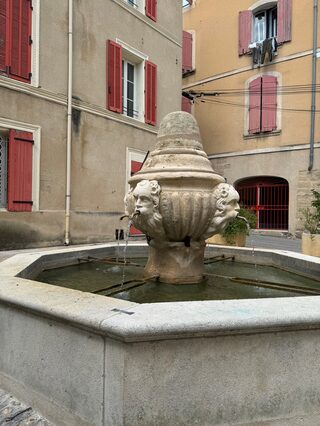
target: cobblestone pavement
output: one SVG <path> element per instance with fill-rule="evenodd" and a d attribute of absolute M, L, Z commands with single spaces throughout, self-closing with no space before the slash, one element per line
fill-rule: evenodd
<path fill-rule="evenodd" d="M 34 411 L 31 407 L 19 401 L 10 394 L 1 389 L 0 390 L 0 426 L 55 426 L 49 422 L 43 417 L 39 414 Z"/>
<path fill-rule="evenodd" d="M 285 250 L 297 252 L 301 252 L 301 239 L 291 237 L 283 236 L 285 235 L 277 236 L 261 235 L 253 232 L 247 238 L 246 247 L 263 248 L 270 249 Z M 65 246 L 61 246 L 57 247 L 40 248 L 30 249 L 17 250 L 3 251 L 0 250 L 0 262 L 16 254 L 35 252 L 47 251 L 65 248 Z M 144 241 L 144 239 L 138 238 L 140 239 L 129 240 L 132 241 Z M 81 249 L 82 245 L 73 245 L 72 248 L 79 247 Z M 100 244 L 90 244 L 93 246 L 97 246 Z"/>
<path fill-rule="evenodd" d="M 296 238 L 292 237 L 282 236 L 275 236 L 263 235 L 252 233 L 247 238 L 246 247 L 273 249 L 281 250 L 292 251 L 301 253 L 301 239 Z"/>

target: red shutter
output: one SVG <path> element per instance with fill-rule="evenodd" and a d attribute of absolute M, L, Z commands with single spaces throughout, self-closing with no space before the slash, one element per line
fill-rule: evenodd
<path fill-rule="evenodd" d="M 147 16 L 154 21 L 157 21 L 157 0 L 146 0 L 145 7 L 145 12 L 146 16 Z"/>
<path fill-rule="evenodd" d="M 182 96 L 181 109 L 181 110 L 186 112 L 191 113 L 191 103 L 189 99 L 184 96 Z"/>
<path fill-rule="evenodd" d="M 260 124 L 261 120 L 261 91 L 262 79 L 260 76 L 249 84 L 249 134 L 259 133 L 261 130 Z"/>
<path fill-rule="evenodd" d="M 7 56 L 8 44 L 8 36 L 7 38 L 8 30 L 8 0 L 0 0 L 0 72 L 5 72 L 7 71 L 6 67 L 8 62 Z"/>
<path fill-rule="evenodd" d="M 146 60 L 145 65 L 145 121 L 147 124 L 156 125 L 156 101 L 157 91 L 156 87 L 157 81 L 157 69 L 156 65 Z"/>
<path fill-rule="evenodd" d="M 282 43 L 291 40 L 291 32 L 292 10 L 292 0 L 278 0 L 277 11 L 277 42 Z"/>
<path fill-rule="evenodd" d="M 193 41 L 192 34 L 186 31 L 183 31 L 182 53 L 182 73 L 193 70 L 192 63 L 192 49 Z"/>
<path fill-rule="evenodd" d="M 276 130 L 277 100 L 277 78 L 273 76 L 262 76 L 262 109 L 261 130 L 264 132 Z"/>
<path fill-rule="evenodd" d="M 31 78 L 31 25 L 32 9 L 31 0 L 12 0 L 11 4 L 12 4 L 10 16 L 10 65 L 9 74 L 10 76 L 19 80 L 29 82 Z"/>
<path fill-rule="evenodd" d="M 239 12 L 239 42 L 238 51 L 239 55 L 247 54 L 250 50 L 248 47 L 251 42 L 252 32 L 252 11 L 246 10 L 247 11 L 243 11 Z"/>
<path fill-rule="evenodd" d="M 33 134 L 28 132 L 19 132 L 11 129 L 9 137 L 8 164 L 8 210 L 11 211 L 28 212 L 32 211 L 32 165 L 33 143 Z"/>
<path fill-rule="evenodd" d="M 134 161 L 132 159 L 131 164 L 131 173 L 130 173 L 132 177 L 135 173 L 137 173 L 141 168 L 143 163 L 142 162 Z"/>
<path fill-rule="evenodd" d="M 108 40 L 107 45 L 107 108 L 112 111 L 122 113 L 122 50 L 121 46 L 113 41 Z"/>

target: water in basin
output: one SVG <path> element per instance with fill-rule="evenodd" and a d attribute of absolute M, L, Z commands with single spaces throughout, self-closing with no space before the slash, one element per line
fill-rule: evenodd
<path fill-rule="evenodd" d="M 236 262 L 230 260 L 214 259 L 205 264 L 205 278 L 200 284 L 179 285 L 160 283 L 154 279 L 143 281 L 143 268 L 146 262 L 147 258 L 130 258 L 125 266 L 118 264 L 114 261 L 101 261 L 87 262 L 72 266 L 44 271 L 37 277 L 38 281 L 87 292 L 114 297 L 139 303 L 212 300 L 242 299 L 280 297 L 288 297 L 320 294 L 320 282 L 316 280 L 269 266 L 262 266 Z M 125 281 L 123 284 L 123 276 L 125 276 Z"/>

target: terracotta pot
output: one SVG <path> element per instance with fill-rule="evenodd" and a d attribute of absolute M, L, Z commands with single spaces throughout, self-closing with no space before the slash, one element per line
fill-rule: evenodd
<path fill-rule="evenodd" d="M 206 240 L 206 242 L 210 244 L 225 245 L 234 246 L 245 247 L 246 243 L 246 235 L 244 234 L 237 234 L 234 238 L 234 242 L 232 243 L 227 242 L 225 238 L 220 234 L 217 234 L 213 236 Z"/>
<path fill-rule="evenodd" d="M 316 234 L 304 233 L 302 235 L 302 245 L 301 250 L 303 254 L 320 257 L 320 234 Z"/>

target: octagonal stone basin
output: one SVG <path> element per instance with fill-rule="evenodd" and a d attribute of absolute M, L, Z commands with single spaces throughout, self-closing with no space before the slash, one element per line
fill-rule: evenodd
<path fill-rule="evenodd" d="M 140 304 L 32 281 L 44 269 L 69 265 L 88 255 L 99 257 L 116 255 L 116 245 L 112 243 L 78 248 L 64 248 L 14 256 L 0 264 L 0 386 L 11 392 L 21 400 L 29 403 L 51 421 L 59 425 L 236 425 L 272 424 L 277 425 L 320 424 L 319 400 L 320 396 L 320 298 L 316 296 L 264 299 L 155 303 Z M 320 278 L 320 259 L 289 252 L 256 250 L 253 262 L 277 266 L 297 273 Z M 208 247 L 208 254 L 234 255 L 241 261 L 251 261 L 253 250 L 244 248 Z M 144 243 L 129 245 L 128 249 L 144 255 L 147 248 Z"/>

